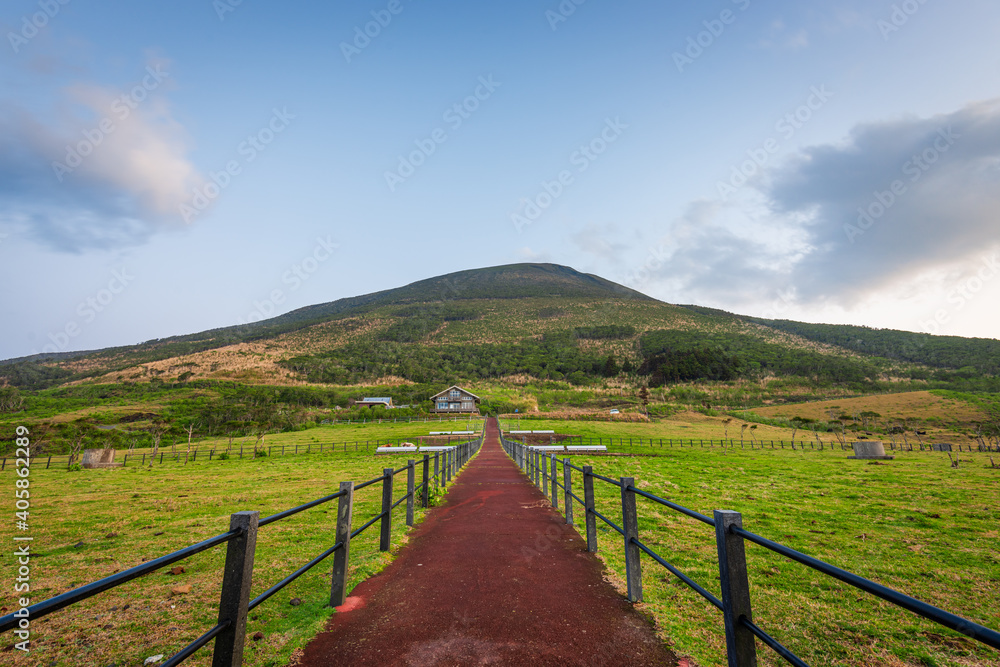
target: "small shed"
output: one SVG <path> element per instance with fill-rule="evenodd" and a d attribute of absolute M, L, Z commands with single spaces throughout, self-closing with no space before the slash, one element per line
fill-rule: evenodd
<path fill-rule="evenodd" d="M 366 407 L 370 408 L 379 407 L 390 409 L 394 408 L 393 402 L 391 397 L 366 397 L 359 400 L 355 401 L 354 405 L 357 407 Z"/>

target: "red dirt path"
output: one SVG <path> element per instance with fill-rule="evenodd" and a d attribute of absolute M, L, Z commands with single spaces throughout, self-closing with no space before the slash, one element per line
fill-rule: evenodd
<path fill-rule="evenodd" d="M 392 563 L 383 572 L 359 584 L 322 633 L 306 647 L 300 666 L 323 667 L 335 665 L 560 665 L 677 665 L 677 660 L 655 635 L 651 624 L 602 578 L 602 563 L 586 550 L 586 545 L 501 449 L 495 419 L 487 422 L 486 439 L 480 453 L 459 476 L 442 507 L 431 510 Z"/>

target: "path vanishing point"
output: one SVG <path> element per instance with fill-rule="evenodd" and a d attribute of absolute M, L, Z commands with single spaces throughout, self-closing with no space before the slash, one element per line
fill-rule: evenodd
<path fill-rule="evenodd" d="M 365 665 L 391 666 L 502 665 L 616 666 L 677 665 L 677 659 L 656 636 L 652 625 L 602 577 L 602 562 L 586 550 L 586 543 L 507 456 L 500 445 L 496 419 L 488 419 L 482 451 L 463 470 L 447 494 L 444 506 L 430 510 L 388 568 L 358 585 L 322 632 L 305 649 L 300 666 Z"/>

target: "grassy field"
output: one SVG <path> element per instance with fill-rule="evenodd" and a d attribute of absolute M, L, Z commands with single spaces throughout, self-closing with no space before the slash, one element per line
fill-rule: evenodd
<path fill-rule="evenodd" d="M 378 442 L 395 441 L 410 441 L 420 445 L 426 438 L 428 444 L 440 444 L 448 436 L 430 436 L 430 432 L 471 430 L 482 432 L 483 419 L 446 422 L 343 424 L 325 425 L 303 430 L 267 434 L 258 446 L 275 456 L 320 452 L 320 444 L 327 453 L 335 446 L 337 453 L 350 452 L 373 450 Z M 198 464 L 214 450 L 213 458 L 229 448 L 229 439 L 224 437 L 194 439 L 190 450 Z M 161 443 L 157 457 L 162 454 L 165 461 L 177 457 L 183 462 L 187 451 L 187 441 L 166 437 Z M 232 458 L 237 459 L 242 446 L 244 458 L 252 458 L 256 437 L 236 437 L 232 441 Z M 151 446 L 138 447 L 129 455 L 128 468 L 142 460 L 142 456 L 151 454 Z M 67 453 L 53 455 L 53 467 L 58 460 L 65 467 Z M 116 454 L 116 462 L 122 463 L 127 450 L 119 449 Z M 450 441 L 455 443 L 467 440 L 467 436 L 451 436 Z M 13 454 L 7 454 L 9 466 L 13 461 Z M 44 467 L 47 456 L 38 456 Z"/>
<path fill-rule="evenodd" d="M 345 453 L 219 461 L 76 472 L 32 467 L 30 533 L 34 538 L 31 577 L 33 603 L 227 531 L 231 512 L 257 509 L 263 517 L 337 491 L 340 480 L 364 481 L 381 475 L 382 467 L 405 465 L 405 459 Z M 184 573 L 174 576 L 162 570 L 55 613 L 33 624 L 32 651 L 26 658 L 19 652 L 4 653 L 0 663 L 18 665 L 86 666 L 141 665 L 148 656 L 174 653 L 215 625 L 225 547 L 217 547 L 182 562 Z M 247 634 L 264 633 L 260 641 L 247 640 L 246 665 L 287 665 L 290 656 L 321 629 L 332 612 L 328 607 L 330 558 L 252 611 Z M 251 596 L 257 595 L 332 545 L 336 500 L 260 529 Z M 382 569 L 393 556 L 378 551 L 378 524 L 352 541 L 349 588 Z M 355 497 L 354 522 L 356 528 L 380 510 L 381 484 L 361 490 Z M 405 503 L 393 513 L 393 551 L 406 542 Z M 0 558 L 4 573 L 17 569 L 10 548 Z M 210 651 L 203 650 L 185 664 L 210 665 Z M 10 468 L 0 476 L 2 488 L 11 490 L 14 477 Z M 10 544 L 13 520 L 0 527 L 0 539 Z M 394 484 L 396 499 L 405 491 L 405 476 Z M 171 588 L 191 584 L 191 593 L 175 595 Z M 289 605 L 292 598 L 301 598 L 301 606 Z"/>
<path fill-rule="evenodd" d="M 518 428 L 528 430 L 553 430 L 559 433 L 578 435 L 584 437 L 651 439 L 689 439 L 721 440 L 727 436 L 739 443 L 742 421 L 733 418 L 727 429 L 723 421 L 726 417 L 712 417 L 696 412 L 687 411 L 654 422 L 636 423 L 605 421 L 539 419 L 534 418 L 517 420 L 508 415 L 500 421 L 505 430 Z M 791 441 L 792 429 L 759 424 L 753 432 L 758 440 Z M 796 441 L 809 440 L 815 442 L 815 436 L 809 430 L 798 430 Z M 837 443 L 834 433 L 819 433 L 823 443 Z M 748 448 L 751 438 L 749 428 L 743 435 Z"/>
<path fill-rule="evenodd" d="M 589 464 L 607 477 L 634 476 L 638 487 L 710 516 L 715 508 L 741 511 L 746 529 L 995 629 L 1000 627 L 1000 534 L 997 529 L 1000 518 L 1000 469 L 992 469 L 985 454 L 962 454 L 959 468 L 952 468 L 945 454 L 907 452 L 888 462 L 851 461 L 845 452 L 731 451 L 696 449 L 664 449 L 654 457 L 572 457 L 575 465 Z M 748 565 L 755 621 L 811 665 L 1000 666 L 1000 653 L 756 546 L 748 544 Z M 653 617 L 677 654 L 693 656 L 700 666 L 723 665 L 724 637 L 719 612 L 651 559 L 643 556 L 645 601 L 640 607 Z M 720 587 L 712 528 L 640 497 L 640 539 L 716 595 Z M 622 588 L 624 568 L 621 536 L 598 520 L 600 552 L 613 582 Z M 598 510 L 621 525 L 620 490 L 599 481 L 595 485 Z M 786 664 L 766 647 L 758 645 L 763 665 Z M 573 473 L 577 496 L 583 496 L 579 473 Z"/>

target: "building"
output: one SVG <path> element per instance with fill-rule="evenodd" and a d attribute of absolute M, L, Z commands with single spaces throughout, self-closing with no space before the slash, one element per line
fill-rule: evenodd
<path fill-rule="evenodd" d="M 481 401 L 479 397 L 457 386 L 453 386 L 431 397 L 432 405 L 431 412 L 436 413 L 451 414 L 478 413 L 477 404 Z"/>
<path fill-rule="evenodd" d="M 390 409 L 394 408 L 391 397 L 366 397 L 353 403 L 355 407 L 366 407 L 370 408 L 379 407 Z"/>

